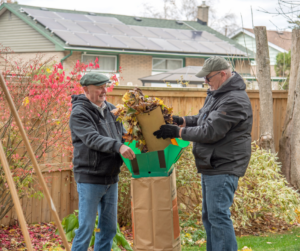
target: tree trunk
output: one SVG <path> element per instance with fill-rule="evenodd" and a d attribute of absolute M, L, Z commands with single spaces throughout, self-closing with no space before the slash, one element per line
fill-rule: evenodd
<path fill-rule="evenodd" d="M 275 154 L 274 136 L 273 127 L 273 108 L 272 89 L 270 71 L 270 63 L 268 43 L 266 29 L 264 26 L 254 27 L 255 38 L 256 40 L 256 64 L 257 62 L 256 71 L 256 76 L 258 83 L 259 87 L 260 107 L 260 130 L 259 145 L 264 149 L 269 150 Z"/>
<path fill-rule="evenodd" d="M 300 188 L 300 162 L 299 157 L 300 147 L 299 142 L 300 138 L 300 133 L 299 129 L 300 123 L 300 113 L 299 109 L 300 101 L 300 57 L 300 30 L 296 29 L 292 31 L 292 38 L 291 61 L 291 67 L 289 85 L 289 89 L 287 105 L 287 110 L 285 119 L 284 123 L 282 136 L 279 142 L 279 158 L 282 164 L 282 171 L 285 176 L 290 183 L 295 187 Z"/>

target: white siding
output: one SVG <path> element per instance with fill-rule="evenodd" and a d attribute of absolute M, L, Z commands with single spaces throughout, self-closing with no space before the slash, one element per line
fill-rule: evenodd
<path fill-rule="evenodd" d="M 0 43 L 5 47 L 9 47 L 15 52 L 36 52 L 51 51 L 55 51 L 55 45 L 50 41 L 43 36 L 30 26 L 24 22 L 11 12 L 7 10 L 0 17 Z"/>
<path fill-rule="evenodd" d="M 248 35 L 242 33 L 237 36 L 233 38 L 231 38 L 240 44 L 245 47 L 247 47 L 247 49 L 256 53 L 256 43 L 254 38 Z M 276 63 L 276 57 L 279 52 L 279 51 L 271 47 L 269 47 L 270 65 L 275 65 Z"/>

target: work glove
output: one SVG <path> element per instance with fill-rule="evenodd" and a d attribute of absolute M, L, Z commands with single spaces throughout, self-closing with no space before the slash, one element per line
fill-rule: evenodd
<path fill-rule="evenodd" d="M 182 117 L 176 116 L 172 116 L 173 120 L 173 124 L 182 125 L 183 125 L 184 121 Z"/>
<path fill-rule="evenodd" d="M 155 138 L 164 138 L 162 139 L 171 138 L 179 138 L 179 135 L 180 127 L 176 126 L 177 125 L 173 125 L 167 124 L 169 125 L 162 125 L 160 128 L 160 130 L 154 132 L 153 135 L 157 137 Z"/>

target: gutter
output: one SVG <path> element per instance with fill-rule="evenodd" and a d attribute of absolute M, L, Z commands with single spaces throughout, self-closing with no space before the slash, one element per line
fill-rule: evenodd
<path fill-rule="evenodd" d="M 61 64 L 63 64 L 63 60 L 64 61 L 74 53 L 72 52 L 74 51 L 70 50 L 70 54 L 67 55 L 61 59 Z"/>
<path fill-rule="evenodd" d="M 106 53 L 125 54 L 141 55 L 160 56 L 179 57 L 183 58 L 187 57 L 196 58 L 208 58 L 214 56 L 216 56 L 216 54 L 189 54 L 169 53 L 152 52 L 140 51 L 130 51 L 118 50 L 104 49 L 100 49 L 73 47 L 64 47 L 65 50 L 71 50 L 84 52 L 87 51 L 100 53 L 102 52 Z M 225 57 L 223 58 L 238 59 L 242 59 L 246 60 L 250 59 L 255 60 L 254 56 L 249 58 L 245 56 L 234 56 L 218 54 L 220 56 Z"/>

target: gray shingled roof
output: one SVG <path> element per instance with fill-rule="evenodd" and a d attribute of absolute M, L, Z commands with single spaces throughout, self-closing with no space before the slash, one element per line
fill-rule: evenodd
<path fill-rule="evenodd" d="M 138 79 L 144 83 L 174 83 L 176 84 L 182 81 L 183 82 L 188 82 L 191 84 L 200 84 L 204 82 L 204 78 L 199 78 L 195 76 L 202 68 L 201 66 L 188 66 L 186 67 L 181 68 L 174 70 L 173 70 L 166 72 L 141 78 Z"/>
<path fill-rule="evenodd" d="M 0 7 L 0 11 L 4 7 L 8 9 L 48 38 L 58 46 L 64 49 L 77 48 L 104 48 L 121 49 L 127 51 L 154 51 L 162 51 L 170 53 L 189 54 L 236 56 L 246 56 L 247 51 L 243 46 L 212 29 L 195 21 L 184 21 L 184 24 L 179 24 L 174 20 L 147 18 L 141 17 L 142 21 L 136 21 L 133 16 L 94 13 L 48 8 L 48 10 L 42 10 L 38 7 L 15 4 L 4 4 Z"/>

